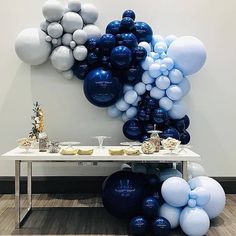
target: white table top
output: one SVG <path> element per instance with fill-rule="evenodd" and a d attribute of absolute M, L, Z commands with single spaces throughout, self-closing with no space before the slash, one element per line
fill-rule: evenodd
<path fill-rule="evenodd" d="M 185 148 L 179 152 L 175 151 L 171 153 L 165 150 L 160 150 L 160 152 L 152 154 L 128 155 L 110 155 L 108 151 L 110 149 L 123 149 L 128 147 L 120 146 L 107 146 L 103 149 L 99 149 L 93 146 L 81 146 L 77 148 L 86 149 L 94 149 L 93 155 L 62 155 L 59 153 L 53 154 L 45 152 L 40 152 L 37 150 L 30 149 L 28 153 L 18 147 L 4 154 L 0 158 L 0 160 L 7 160 L 5 161 L 11 160 L 30 161 L 43 162 L 52 161 L 50 162 L 59 161 L 68 161 L 89 162 L 96 161 L 103 162 L 149 162 L 162 161 L 166 162 L 185 161 L 193 161 L 198 162 L 202 160 L 199 155 L 189 149 Z M 141 147 L 135 147 L 140 148 Z"/>

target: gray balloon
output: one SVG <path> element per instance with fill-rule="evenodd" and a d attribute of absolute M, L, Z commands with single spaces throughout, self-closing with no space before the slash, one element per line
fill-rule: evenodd
<path fill-rule="evenodd" d="M 76 42 L 75 41 L 71 41 L 70 44 L 70 48 L 73 49 L 76 47 Z"/>
<path fill-rule="evenodd" d="M 90 3 L 84 3 L 86 4 L 82 4 L 81 9 L 81 10 L 80 14 L 83 19 L 84 23 L 87 24 L 92 24 L 97 20 L 98 16 L 98 12 L 97 7 Z"/>
<path fill-rule="evenodd" d="M 74 75 L 72 70 L 70 70 L 62 72 L 63 77 L 69 80 L 72 79 L 73 79 Z"/>
<path fill-rule="evenodd" d="M 63 17 L 64 12 L 64 8 L 62 4 L 56 0 L 49 0 L 44 3 L 42 11 L 44 16 L 49 22 L 53 22 L 58 21 Z"/>
<path fill-rule="evenodd" d="M 65 46 L 60 46 L 56 48 L 55 48 L 52 53 L 51 56 L 51 62 L 53 66 L 57 69 L 61 71 L 66 71 L 71 69 L 74 63 L 74 59 L 73 54 L 71 49 Z"/>
<path fill-rule="evenodd" d="M 47 29 L 48 35 L 52 36 L 51 37 L 56 39 L 62 36 L 63 32 L 63 28 L 59 23 L 53 22 L 54 23 L 50 23 Z"/>
<path fill-rule="evenodd" d="M 88 39 L 91 38 L 99 38 L 101 37 L 101 33 L 100 29 L 96 26 L 92 24 L 90 24 L 86 25 L 83 29 L 87 34 L 88 35 Z"/>
<path fill-rule="evenodd" d="M 67 33 L 63 35 L 62 38 L 62 44 L 66 46 L 70 46 L 70 43 L 73 39 L 72 34 L 68 33 Z"/>
<path fill-rule="evenodd" d="M 75 12 L 79 12 L 81 9 L 81 4 L 79 0 L 69 0 L 68 3 L 68 7 L 71 11 Z"/>
<path fill-rule="evenodd" d="M 51 42 L 52 41 L 52 37 L 48 35 L 45 37 L 45 39 L 47 42 Z"/>
<path fill-rule="evenodd" d="M 79 61 L 82 61 L 86 59 L 88 52 L 87 48 L 84 46 L 78 46 L 74 49 L 73 54 L 75 59 Z"/>
<path fill-rule="evenodd" d="M 74 31 L 78 29 L 82 29 L 83 25 L 83 21 L 80 15 L 74 12 L 68 12 L 67 14 L 66 12 L 62 19 L 61 23 L 63 27 L 65 32 L 70 33 L 74 33 Z"/>
<path fill-rule="evenodd" d="M 87 33 L 83 30 L 79 30 L 81 29 L 77 30 L 76 30 L 73 35 L 73 39 L 78 45 L 82 45 L 85 44 L 86 40 L 87 42 L 88 37 Z"/>
<path fill-rule="evenodd" d="M 48 58 L 51 52 L 51 44 L 45 40 L 47 35 L 41 30 L 37 28 L 30 28 L 23 30 L 17 37 L 15 43 L 15 50 L 19 58 L 24 62 L 31 65 L 39 65 L 45 62 Z"/>
<path fill-rule="evenodd" d="M 49 22 L 45 20 L 46 21 L 41 22 L 40 27 L 42 31 L 47 32 L 47 29 L 50 23 Z"/>

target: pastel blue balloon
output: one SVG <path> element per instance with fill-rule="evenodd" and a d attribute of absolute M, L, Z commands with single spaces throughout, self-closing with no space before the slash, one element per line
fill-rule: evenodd
<path fill-rule="evenodd" d="M 154 47 L 154 51 L 157 53 L 162 54 L 162 53 L 167 51 L 167 46 L 165 42 L 163 41 L 159 41 L 161 42 L 157 42 Z"/>
<path fill-rule="evenodd" d="M 113 118 L 117 118 L 117 117 L 121 116 L 122 112 L 120 110 L 119 111 L 115 105 L 108 107 L 107 112 L 109 116 Z"/>
<path fill-rule="evenodd" d="M 182 82 L 177 85 L 181 88 L 181 89 L 183 93 L 183 96 L 186 96 L 189 92 L 191 88 L 191 85 L 188 79 L 187 78 L 183 78 Z"/>
<path fill-rule="evenodd" d="M 142 76 L 142 82 L 145 84 L 151 84 L 156 80 L 150 76 L 148 71 L 145 71 Z"/>
<path fill-rule="evenodd" d="M 123 87 L 123 93 L 126 93 L 128 91 L 133 90 L 133 86 L 131 85 L 125 84 Z"/>
<path fill-rule="evenodd" d="M 197 205 L 197 203 L 195 199 L 189 199 L 188 202 L 188 206 L 192 208 L 196 207 Z"/>
<path fill-rule="evenodd" d="M 153 98 L 157 99 L 158 100 L 162 98 L 165 94 L 165 91 L 160 89 L 156 87 L 153 87 L 150 92 L 150 96 Z"/>
<path fill-rule="evenodd" d="M 132 119 L 136 116 L 138 111 L 136 107 L 130 107 L 126 112 L 126 117 L 127 115 L 128 119 Z"/>
<path fill-rule="evenodd" d="M 183 79 L 184 78 L 182 73 L 181 71 L 177 69 L 174 69 L 170 71 L 169 74 L 170 81 L 174 84 L 179 84 Z"/>
<path fill-rule="evenodd" d="M 123 112 L 122 117 L 123 122 L 127 122 L 129 119 L 126 114 L 125 112 L 124 114 Z"/>
<path fill-rule="evenodd" d="M 146 85 L 142 82 L 137 83 L 134 87 L 135 92 L 136 91 L 138 95 L 143 95 L 146 91 Z"/>
<path fill-rule="evenodd" d="M 160 69 L 160 70 L 162 73 L 167 71 L 168 70 L 166 65 L 165 64 L 161 64 Z"/>
<path fill-rule="evenodd" d="M 138 97 L 134 103 L 132 103 L 132 106 L 135 106 L 136 107 L 138 106 L 139 101 L 141 101 L 141 97 L 139 95 Z M 146 86 L 145 86 L 146 87 Z M 146 89 L 146 88 L 145 88 Z"/>
<path fill-rule="evenodd" d="M 166 94 L 171 100 L 176 101 L 181 99 L 183 95 L 183 93 L 180 87 L 176 85 L 172 85 L 166 90 Z"/>
<path fill-rule="evenodd" d="M 161 35 L 153 35 L 152 38 L 152 42 L 153 48 L 155 46 L 157 42 L 161 42 L 165 40 L 164 39 Z"/>
<path fill-rule="evenodd" d="M 161 62 L 161 64 L 165 64 L 168 70 L 172 70 L 174 66 L 174 62 L 173 59 L 169 58 L 171 57 L 168 57 L 164 58 Z"/>
<path fill-rule="evenodd" d="M 169 71 L 168 70 L 163 72 L 162 71 L 162 75 L 167 76 L 169 75 Z"/>
<path fill-rule="evenodd" d="M 149 70 L 149 75 L 154 78 L 156 78 L 161 75 L 161 73 L 160 68 L 161 68 L 159 64 L 155 63 L 154 63 L 150 65 Z"/>
<path fill-rule="evenodd" d="M 169 109 L 168 115 L 169 113 L 170 118 L 175 119 L 182 119 L 187 113 L 187 108 L 186 103 L 182 100 L 174 102 L 172 107 L 170 111 Z"/>
<path fill-rule="evenodd" d="M 151 51 L 151 45 L 149 43 L 145 42 L 141 42 L 137 45 L 139 46 L 143 46 L 141 47 L 145 48 L 146 52 L 147 50 L 147 55 L 149 55 Z"/>
<path fill-rule="evenodd" d="M 172 108 L 173 104 L 173 101 L 167 97 L 163 97 L 159 100 L 159 104 L 160 108 L 164 109 L 164 110 L 168 111 Z"/>
<path fill-rule="evenodd" d="M 153 58 L 152 58 L 148 56 L 147 56 L 145 60 L 144 60 L 141 65 L 143 69 L 144 70 L 148 70 L 151 64 L 155 62 L 154 61 Z"/>
<path fill-rule="evenodd" d="M 210 221 L 208 216 L 206 212 L 201 208 L 197 207 L 193 208 L 189 207 L 185 207 L 181 213 L 180 218 L 180 224 L 181 228 L 186 235 L 193 236 L 199 236 L 206 235 L 209 229 L 210 225 Z"/>
<path fill-rule="evenodd" d="M 146 85 L 146 89 L 147 91 L 151 91 L 153 87 L 151 84 L 147 84 L 149 85 Z"/>
<path fill-rule="evenodd" d="M 126 103 L 131 104 L 135 102 L 138 96 L 137 92 L 133 90 L 130 90 L 126 92 L 124 96 L 124 99 Z"/>
<path fill-rule="evenodd" d="M 163 59 L 167 57 L 167 54 L 164 52 L 163 51 L 160 55 L 160 58 Z"/>
<path fill-rule="evenodd" d="M 199 187 L 195 188 L 195 189 L 191 191 L 189 196 L 191 199 L 195 199 L 196 200 L 196 204 L 201 207 L 205 205 L 209 202 L 210 198 L 210 193 L 206 188 L 200 187 Z"/>
<path fill-rule="evenodd" d="M 204 64 L 206 59 L 206 50 L 202 42 L 198 39 L 192 36 L 184 36 L 177 39 L 173 42 L 171 44 L 169 48 L 167 53 L 169 57 L 170 57 L 174 60 L 175 64 L 175 68 L 180 70 L 181 71 L 182 71 L 185 76 L 194 74 L 200 70 Z"/>
<path fill-rule="evenodd" d="M 182 208 L 178 207 L 174 207 L 166 203 L 165 203 L 160 207 L 159 212 L 159 216 L 166 218 L 169 222 L 171 226 L 172 230 L 173 229 L 179 226 L 180 219 L 180 215 L 182 210 Z"/>
<path fill-rule="evenodd" d="M 173 35 L 167 35 L 169 36 L 165 37 L 165 39 L 164 39 L 168 47 L 169 47 L 171 43 L 175 41 L 177 38 L 177 36 Z"/>
<path fill-rule="evenodd" d="M 129 107 L 130 105 L 129 104 L 125 102 L 123 98 L 121 98 L 121 99 L 117 101 L 115 105 L 118 110 L 122 111 L 126 111 Z"/>
<path fill-rule="evenodd" d="M 156 79 L 155 83 L 158 88 L 163 90 L 167 89 L 170 85 L 170 81 L 168 77 L 164 76 L 160 76 Z"/>
<path fill-rule="evenodd" d="M 176 207 L 181 207 L 185 206 L 188 202 L 189 198 L 189 194 L 191 190 L 189 185 L 184 179 L 177 177 L 171 177 L 164 182 L 161 188 L 161 192 L 164 199 L 169 205 Z"/>
<path fill-rule="evenodd" d="M 182 178 L 182 173 L 176 169 L 172 168 L 168 168 L 168 169 L 161 170 L 160 173 L 160 182 L 163 182 L 168 179 L 172 177 L 178 177 Z"/>
<path fill-rule="evenodd" d="M 153 58 L 154 62 L 155 61 L 159 59 L 159 54 L 155 52 L 151 52 L 150 51 L 149 56 Z"/>

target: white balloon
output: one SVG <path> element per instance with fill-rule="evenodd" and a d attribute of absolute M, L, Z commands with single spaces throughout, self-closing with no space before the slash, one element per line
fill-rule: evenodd
<path fill-rule="evenodd" d="M 45 39 L 47 42 L 51 42 L 52 41 L 52 37 L 48 35 L 45 37 Z"/>
<path fill-rule="evenodd" d="M 83 18 L 85 24 L 92 24 L 97 20 L 98 16 L 98 11 L 96 7 L 92 4 L 88 3 L 83 3 L 85 4 L 82 4 L 80 13 L 82 18 Z"/>
<path fill-rule="evenodd" d="M 101 33 L 100 29 L 96 26 L 92 24 L 90 24 L 86 25 L 83 29 L 87 34 L 88 35 L 88 39 L 91 38 L 99 38 L 101 37 Z"/>
<path fill-rule="evenodd" d="M 86 59 L 88 52 L 87 48 L 84 46 L 78 46 L 74 49 L 73 54 L 75 59 L 79 61 L 82 61 Z"/>
<path fill-rule="evenodd" d="M 53 66 L 57 69 L 61 71 L 66 71 L 71 69 L 74 64 L 74 59 L 73 54 L 71 49 L 65 46 L 60 46 L 56 48 L 55 48 L 51 55 L 51 62 Z"/>
<path fill-rule="evenodd" d="M 58 38 L 62 36 L 63 32 L 63 28 L 59 23 L 53 22 L 54 23 L 50 23 L 47 29 L 48 34 L 53 38 Z"/>
<path fill-rule="evenodd" d="M 73 33 L 78 29 L 82 29 L 83 27 L 83 21 L 80 15 L 74 12 L 69 12 L 65 14 L 62 19 L 61 23 L 63 27 L 65 32 L 69 33 Z"/>
<path fill-rule="evenodd" d="M 46 21 L 41 22 L 40 27 L 42 31 L 47 32 L 47 29 L 50 23 L 49 22 L 45 20 Z"/>
<path fill-rule="evenodd" d="M 79 45 L 81 45 L 85 44 L 88 38 L 88 37 L 87 33 L 83 30 L 79 29 L 80 30 L 76 30 L 73 34 L 73 40 Z"/>
<path fill-rule="evenodd" d="M 192 162 L 188 164 L 188 174 L 189 178 L 193 178 L 199 176 L 205 176 L 206 174 L 204 167 L 198 163 L 196 163 Z"/>
<path fill-rule="evenodd" d="M 51 44 L 45 40 L 47 35 L 41 30 L 37 28 L 30 28 L 23 30 L 17 37 L 15 43 L 15 49 L 16 53 L 21 60 L 26 63 L 32 65 L 39 65 L 47 61 L 48 58 L 51 52 Z"/>
<path fill-rule="evenodd" d="M 74 75 L 72 70 L 67 70 L 69 71 L 63 71 L 62 74 L 64 78 L 69 80 L 73 79 Z"/>
<path fill-rule="evenodd" d="M 63 35 L 62 38 L 62 44 L 66 46 L 70 46 L 70 42 L 72 41 L 72 34 L 68 33 L 67 33 Z"/>
<path fill-rule="evenodd" d="M 79 0 L 69 0 L 68 3 L 68 9 L 75 12 L 79 12 L 81 9 L 81 4 Z"/>
<path fill-rule="evenodd" d="M 64 12 L 64 8 L 62 4 L 59 1 L 55 0 L 49 0 L 44 3 L 42 11 L 43 11 L 43 14 L 47 21 L 51 22 L 55 22 L 60 20 L 63 16 Z"/>
<path fill-rule="evenodd" d="M 73 49 L 76 47 L 76 42 L 75 41 L 71 41 L 70 44 L 70 48 Z"/>

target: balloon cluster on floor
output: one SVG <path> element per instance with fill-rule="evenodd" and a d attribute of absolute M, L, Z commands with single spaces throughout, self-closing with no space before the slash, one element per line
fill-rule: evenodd
<path fill-rule="evenodd" d="M 122 170 L 114 173 L 105 180 L 103 185 L 102 198 L 104 206 L 110 214 L 119 218 L 126 218 L 129 222 L 129 229 L 131 234 L 136 235 L 145 235 L 150 234 L 160 236 L 166 236 L 174 229 L 180 226 L 184 233 L 191 236 L 201 236 L 206 234 L 210 226 L 210 220 L 218 216 L 223 211 L 225 204 L 225 194 L 223 189 L 219 183 L 213 179 L 205 176 L 198 176 L 191 179 L 187 182 L 179 177 L 181 173 L 174 169 L 165 169 L 158 174 L 156 170 L 152 166 L 148 166 L 148 172 L 144 173 L 141 164 L 134 164 L 137 166 L 132 168 L 125 163 Z"/>

